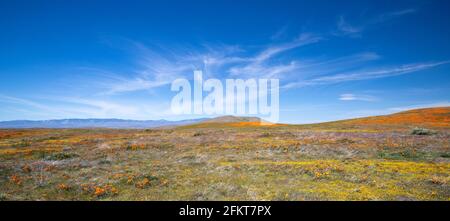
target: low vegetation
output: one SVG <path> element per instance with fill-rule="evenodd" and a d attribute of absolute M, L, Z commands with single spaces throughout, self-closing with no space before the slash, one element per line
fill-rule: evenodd
<path fill-rule="evenodd" d="M 168 129 L 126 130 L 102 129 L 0 129 L 0 200 L 445 200 L 450 200 L 450 124 L 433 123 L 409 124 L 381 124 L 359 120 L 352 125 L 348 121 L 309 125 L 259 125 L 254 122 L 211 122 Z M 414 127 L 426 128 L 415 131 Z"/>

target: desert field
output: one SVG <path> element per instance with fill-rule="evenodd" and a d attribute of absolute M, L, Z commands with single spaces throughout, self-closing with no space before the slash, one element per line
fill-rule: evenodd
<path fill-rule="evenodd" d="M 7 200 L 258 200 L 279 200 L 283 201 L 318 200 L 450 200 L 450 107 L 408 111 L 390 115 L 308 125 L 287 125 L 283 124 L 261 125 L 250 118 L 223 117 L 191 125 L 168 128 L 145 129 L 0 129 L 0 200 Z"/>

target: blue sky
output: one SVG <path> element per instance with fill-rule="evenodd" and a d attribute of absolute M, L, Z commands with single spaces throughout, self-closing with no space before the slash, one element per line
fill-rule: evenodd
<path fill-rule="evenodd" d="M 280 121 L 287 123 L 308 123 L 390 113 L 420 107 L 449 106 L 450 90 L 450 23 L 450 1 L 415 0 L 401 1 L 252 1 L 131 1 L 10 1 L 0 1 L 0 120 L 79 118 L 165 119 L 174 120 L 203 117 L 198 115 L 173 115 L 170 111 L 170 101 L 176 93 L 169 90 L 171 81 L 182 76 L 192 80 L 192 70 L 197 69 L 204 70 L 204 76 L 222 79 L 233 78 L 271 77 L 280 79 Z"/>

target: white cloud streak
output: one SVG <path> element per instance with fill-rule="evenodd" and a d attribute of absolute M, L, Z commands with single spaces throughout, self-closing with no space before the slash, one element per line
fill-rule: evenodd
<path fill-rule="evenodd" d="M 341 94 L 339 98 L 339 100 L 344 101 L 363 101 L 372 102 L 377 100 L 377 98 L 373 96 L 367 95 L 358 95 L 350 93 L 346 93 L 348 94 Z"/>
<path fill-rule="evenodd" d="M 444 61 L 440 62 L 422 63 L 404 65 L 397 67 L 373 70 L 352 72 L 348 73 L 343 73 L 327 76 L 320 77 L 307 80 L 290 83 L 286 84 L 281 88 L 292 88 L 309 86 L 340 83 L 343 82 L 353 81 L 375 79 L 380 78 L 391 77 L 411 73 L 417 72 L 425 70 L 442 65 L 450 63 L 450 61 Z"/>
<path fill-rule="evenodd" d="M 374 24 L 379 23 L 385 22 L 405 15 L 410 14 L 417 12 L 417 10 L 412 8 L 408 8 L 410 9 L 405 9 L 397 11 L 390 12 L 383 14 L 382 14 L 373 19 L 370 23 Z"/>

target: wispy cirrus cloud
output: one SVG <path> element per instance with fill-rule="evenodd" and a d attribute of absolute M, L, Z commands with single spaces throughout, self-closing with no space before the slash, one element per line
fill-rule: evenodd
<path fill-rule="evenodd" d="M 108 95 L 108 96 L 131 92 L 151 90 L 170 84 L 174 80 L 178 78 L 184 78 L 191 79 L 193 70 L 202 69 L 206 77 L 214 77 L 214 75 L 221 75 L 226 74 L 222 67 L 250 62 L 249 58 L 235 55 L 243 50 L 237 46 L 223 45 L 204 45 L 196 48 L 188 47 L 184 47 L 180 49 L 173 49 L 161 47 L 154 48 L 148 47 L 138 42 L 127 40 L 133 45 L 132 49 L 137 55 L 136 64 L 132 71 L 125 73 L 117 73 L 110 71 L 91 68 L 94 77 L 91 77 L 96 86 L 102 90 L 98 95 Z"/>
<path fill-rule="evenodd" d="M 409 8 L 400 10 L 397 11 L 389 12 L 379 15 L 372 19 L 369 23 L 374 24 L 385 22 L 396 18 L 399 17 L 417 12 L 417 9 L 412 8 Z"/>
<path fill-rule="evenodd" d="M 402 65 L 397 67 L 367 71 L 359 71 L 351 73 L 346 73 L 323 77 L 314 79 L 309 82 L 314 83 L 336 83 L 346 81 L 350 81 L 370 79 L 388 77 L 405 74 L 424 70 L 445 64 L 449 63 L 450 61 L 441 61 L 443 62 L 420 63 L 416 64 L 412 64 Z"/>
<path fill-rule="evenodd" d="M 82 117 L 87 118 L 111 118 L 134 119 L 147 119 L 151 118 L 155 119 L 170 116 L 169 104 L 162 102 L 155 103 L 147 102 L 129 102 L 113 101 L 102 98 L 90 98 L 68 97 L 64 96 L 58 97 L 48 97 L 36 99 L 15 97 L 6 95 L 0 95 L 0 103 L 9 104 L 7 105 L 12 110 L 26 111 L 30 113 L 38 119 L 63 118 L 78 118 Z"/>
<path fill-rule="evenodd" d="M 319 85 L 332 84 L 351 81 L 366 80 L 380 78 L 391 77 L 411 73 L 417 72 L 425 70 L 442 65 L 450 63 L 450 61 L 443 61 L 439 62 L 420 63 L 403 65 L 397 67 L 369 70 L 363 70 L 352 72 L 346 73 L 342 73 L 315 78 L 302 81 L 294 82 L 286 84 L 281 88 L 290 88 L 310 86 Z"/>
<path fill-rule="evenodd" d="M 255 57 L 256 58 L 250 59 L 257 63 L 261 63 L 268 60 L 270 58 L 274 57 L 274 56 L 283 52 L 303 46 L 315 43 L 323 39 L 319 36 L 309 33 L 305 33 L 303 34 L 302 34 L 297 38 L 293 41 L 286 43 L 268 47 L 268 48 L 264 50 Z"/>
<path fill-rule="evenodd" d="M 367 63 L 379 60 L 382 56 L 374 52 L 369 51 L 337 57 L 325 58 L 306 58 L 300 59 L 295 56 L 283 56 L 294 50 L 300 50 L 304 46 L 320 43 L 325 38 L 320 35 L 309 33 L 303 33 L 293 40 L 282 43 L 275 43 L 259 46 L 260 50 L 250 50 L 246 47 L 241 45 L 215 45 L 205 44 L 201 47 L 184 47 L 180 49 L 174 49 L 152 48 L 138 42 L 131 41 L 134 48 L 138 53 L 136 62 L 138 66 L 131 72 L 124 74 L 113 73 L 103 70 L 100 76 L 93 80 L 100 91 L 97 95 L 104 96 L 112 96 L 125 93 L 150 90 L 170 84 L 175 78 L 184 78 L 191 79 L 193 70 L 202 69 L 205 77 L 213 77 L 221 79 L 230 78 L 279 78 L 283 89 L 292 89 L 302 87 L 381 78 L 396 76 L 425 70 L 448 63 L 450 61 L 416 63 L 412 64 L 401 64 L 389 67 L 376 67 Z M 380 15 L 371 23 L 383 22 L 407 14 L 414 13 L 416 9 L 407 9 Z M 360 30 L 348 26 L 348 32 L 356 33 Z M 341 17 L 340 26 L 346 26 L 345 19 Z"/>
<path fill-rule="evenodd" d="M 5 95 L 0 94 L 0 102 L 6 103 L 10 103 L 19 105 L 23 105 L 35 108 L 49 111 L 50 110 L 51 112 L 52 109 L 46 105 L 43 105 L 39 103 L 26 99 L 16 97 Z"/>
<path fill-rule="evenodd" d="M 278 55 L 279 55 L 290 50 L 296 49 L 303 46 L 313 44 L 319 42 L 324 38 L 310 33 L 304 33 L 294 40 L 290 42 L 270 46 L 263 50 L 259 53 L 252 57 L 248 57 L 242 63 L 230 68 L 229 72 L 231 76 L 257 77 L 262 78 L 266 78 L 281 77 L 278 75 L 285 73 L 291 72 L 297 69 L 299 64 L 296 60 L 291 60 L 281 64 L 270 64 L 270 60 Z"/>
<path fill-rule="evenodd" d="M 364 26 L 357 26 L 349 24 L 345 18 L 343 17 L 345 16 L 340 16 L 337 22 L 337 32 L 334 33 L 337 35 L 344 35 L 344 36 L 348 35 L 357 36 L 361 36 L 358 34 L 364 30 Z"/>
<path fill-rule="evenodd" d="M 374 52 L 363 52 L 334 58 L 330 58 L 312 59 L 303 61 L 299 66 L 298 73 L 297 77 L 308 77 L 328 75 L 335 73 L 346 71 L 350 69 L 360 68 L 365 65 L 369 63 L 380 59 L 381 57 L 380 55 Z"/>
<path fill-rule="evenodd" d="M 19 97 L 0 94 L 0 103 L 9 108 L 9 110 L 17 111 L 38 117 L 59 116 L 68 116 L 71 112 L 70 108 L 65 109 L 61 109 L 48 104 L 44 104 L 44 103 L 32 100 Z M 13 119 L 8 119 L 11 120 Z"/>
<path fill-rule="evenodd" d="M 287 30 L 288 30 L 288 26 L 286 25 L 284 26 L 283 26 L 279 29 L 273 34 L 272 35 L 270 38 L 272 40 L 278 40 L 286 36 Z"/>
<path fill-rule="evenodd" d="M 410 14 L 417 12 L 418 9 L 410 8 L 389 12 L 377 15 L 373 17 L 363 20 L 357 24 L 353 24 L 349 22 L 347 18 L 342 15 L 338 17 L 336 24 L 336 29 L 333 33 L 338 36 L 361 37 L 362 32 L 370 28 L 375 25 L 390 21 L 391 20 Z"/>
<path fill-rule="evenodd" d="M 134 72 L 125 74 L 126 76 L 121 75 L 111 82 L 102 83 L 105 88 L 104 94 L 114 94 L 152 89 L 169 84 L 175 79 L 197 68 L 201 65 L 200 61 L 196 61 L 192 59 L 193 55 L 187 55 L 183 56 L 179 54 L 173 54 L 169 52 L 161 53 L 157 53 L 139 43 L 134 43 L 140 52 L 139 58 L 137 62 L 138 66 Z"/>
<path fill-rule="evenodd" d="M 252 55 L 247 52 L 245 47 L 221 45 L 217 47 L 205 46 L 203 50 L 189 51 L 171 51 L 163 56 L 153 51 L 141 44 L 136 43 L 144 56 L 139 61 L 140 67 L 132 74 L 123 75 L 110 73 L 107 78 L 98 78 L 98 84 L 102 89 L 101 95 L 110 96 L 123 93 L 148 90 L 170 84 L 175 79 L 181 77 L 191 79 L 193 70 L 202 69 L 206 77 L 227 78 L 280 78 L 283 89 L 290 89 L 302 87 L 372 79 L 389 77 L 426 70 L 434 67 L 449 63 L 450 61 L 416 63 L 383 68 L 373 67 L 369 69 L 365 68 L 366 63 L 378 60 L 382 57 L 374 52 L 363 52 L 336 58 L 301 60 L 297 58 L 284 57 L 280 56 L 290 51 L 299 49 L 303 46 L 319 43 L 323 38 L 317 35 L 307 33 L 301 35 L 292 41 L 278 44 L 269 45 Z M 406 14 L 412 12 L 406 11 L 397 14 Z"/>
<path fill-rule="evenodd" d="M 216 46 L 206 45 L 195 50 L 188 47 L 179 50 L 158 48 L 158 50 L 153 50 L 138 42 L 131 42 L 139 53 L 136 70 L 131 73 L 121 74 L 115 73 L 108 71 L 91 69 L 95 73 L 100 71 L 99 75 L 93 74 L 94 78 L 93 81 L 102 91 L 97 94 L 108 96 L 131 92 L 149 90 L 170 84 L 174 80 L 178 78 L 184 78 L 191 79 L 193 70 L 203 69 L 205 77 L 216 77 L 220 78 L 233 77 L 247 78 L 254 77 L 265 78 L 278 77 L 282 74 L 292 72 L 298 68 L 299 63 L 294 60 L 283 62 L 276 64 L 271 64 L 272 59 L 290 50 L 294 50 L 303 46 L 319 42 L 322 38 L 316 35 L 306 33 L 300 35 L 292 41 L 264 46 L 261 51 L 253 55 L 240 46 L 220 45 Z"/>

